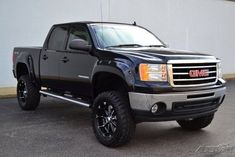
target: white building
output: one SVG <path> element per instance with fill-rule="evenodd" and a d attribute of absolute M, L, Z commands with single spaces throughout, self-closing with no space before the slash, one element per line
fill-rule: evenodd
<path fill-rule="evenodd" d="M 109 21 L 133 23 L 134 20 L 139 25 L 144 26 L 153 32 L 164 41 L 169 44 L 171 48 L 182 49 L 204 52 L 212 54 L 222 59 L 223 70 L 225 74 L 231 74 L 235 73 L 234 60 L 235 56 L 235 3 L 231 0 L 144 0 L 59 0 L 7 0 L 8 1 L 0 0 L 0 87 L 14 87 L 16 83 L 12 73 L 12 55 L 13 47 L 18 46 L 41 46 L 51 26 L 56 23 L 76 21 Z"/>

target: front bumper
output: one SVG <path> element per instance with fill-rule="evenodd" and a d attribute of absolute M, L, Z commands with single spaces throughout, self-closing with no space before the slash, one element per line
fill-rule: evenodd
<path fill-rule="evenodd" d="M 182 92 L 178 92 L 159 94 L 149 94 L 143 93 L 129 92 L 129 98 L 131 107 L 139 121 L 155 121 L 174 120 L 197 117 L 216 112 L 220 104 L 222 103 L 225 96 L 226 87 L 220 87 L 220 88 L 205 90 L 196 91 Z M 151 109 L 153 105 L 160 103 L 164 105 L 165 109 L 160 112 L 152 113 Z"/>

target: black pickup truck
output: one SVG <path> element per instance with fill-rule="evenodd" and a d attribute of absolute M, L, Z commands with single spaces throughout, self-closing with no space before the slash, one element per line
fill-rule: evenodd
<path fill-rule="evenodd" d="M 190 130 L 198 130 L 209 125 L 213 119 L 215 113 L 225 97 L 225 82 L 222 78 L 221 65 L 220 60 L 211 55 L 175 50 L 169 49 L 163 42 L 152 33 L 144 28 L 133 24 L 110 23 L 100 22 L 78 22 L 74 23 L 59 24 L 52 26 L 45 41 L 43 47 L 18 47 L 14 48 L 13 57 L 13 73 L 18 82 L 17 87 L 17 95 L 20 107 L 24 110 L 35 110 L 39 103 L 41 95 L 45 96 L 49 96 L 78 104 L 92 109 L 92 126 L 95 134 L 99 142 L 107 146 L 112 147 L 123 145 L 129 141 L 134 133 L 136 124 L 140 122 L 163 121 L 169 121 L 176 120 L 182 128 Z"/>

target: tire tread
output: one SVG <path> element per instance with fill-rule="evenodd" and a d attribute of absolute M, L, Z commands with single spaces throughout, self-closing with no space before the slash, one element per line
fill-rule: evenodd
<path fill-rule="evenodd" d="M 190 130 L 199 130 L 206 127 L 211 124 L 212 121 L 214 117 L 214 114 L 210 115 L 207 116 L 201 117 L 191 120 L 187 121 L 189 120 L 178 120 L 177 122 L 183 129 Z"/>

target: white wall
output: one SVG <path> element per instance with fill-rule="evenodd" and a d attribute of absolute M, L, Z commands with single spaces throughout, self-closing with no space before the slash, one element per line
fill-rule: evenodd
<path fill-rule="evenodd" d="M 38 46 L 42 45 L 45 37 L 51 25 L 58 23 L 75 21 L 90 20 L 99 21 L 103 19 L 105 21 L 126 22 L 131 23 L 135 21 L 139 24 L 149 29 L 159 36 L 164 41 L 170 44 L 170 48 L 185 49 L 209 53 L 215 55 L 223 60 L 223 65 L 224 73 L 235 73 L 235 67 L 233 63 L 235 56 L 234 52 L 235 48 L 235 2 L 220 0 L 131 0 L 45 0 L 0 0 L 0 87 L 15 86 L 15 81 L 12 74 L 12 63 L 11 58 L 13 47 L 18 46 Z M 102 18 L 101 17 L 101 5 L 102 7 Z"/>

